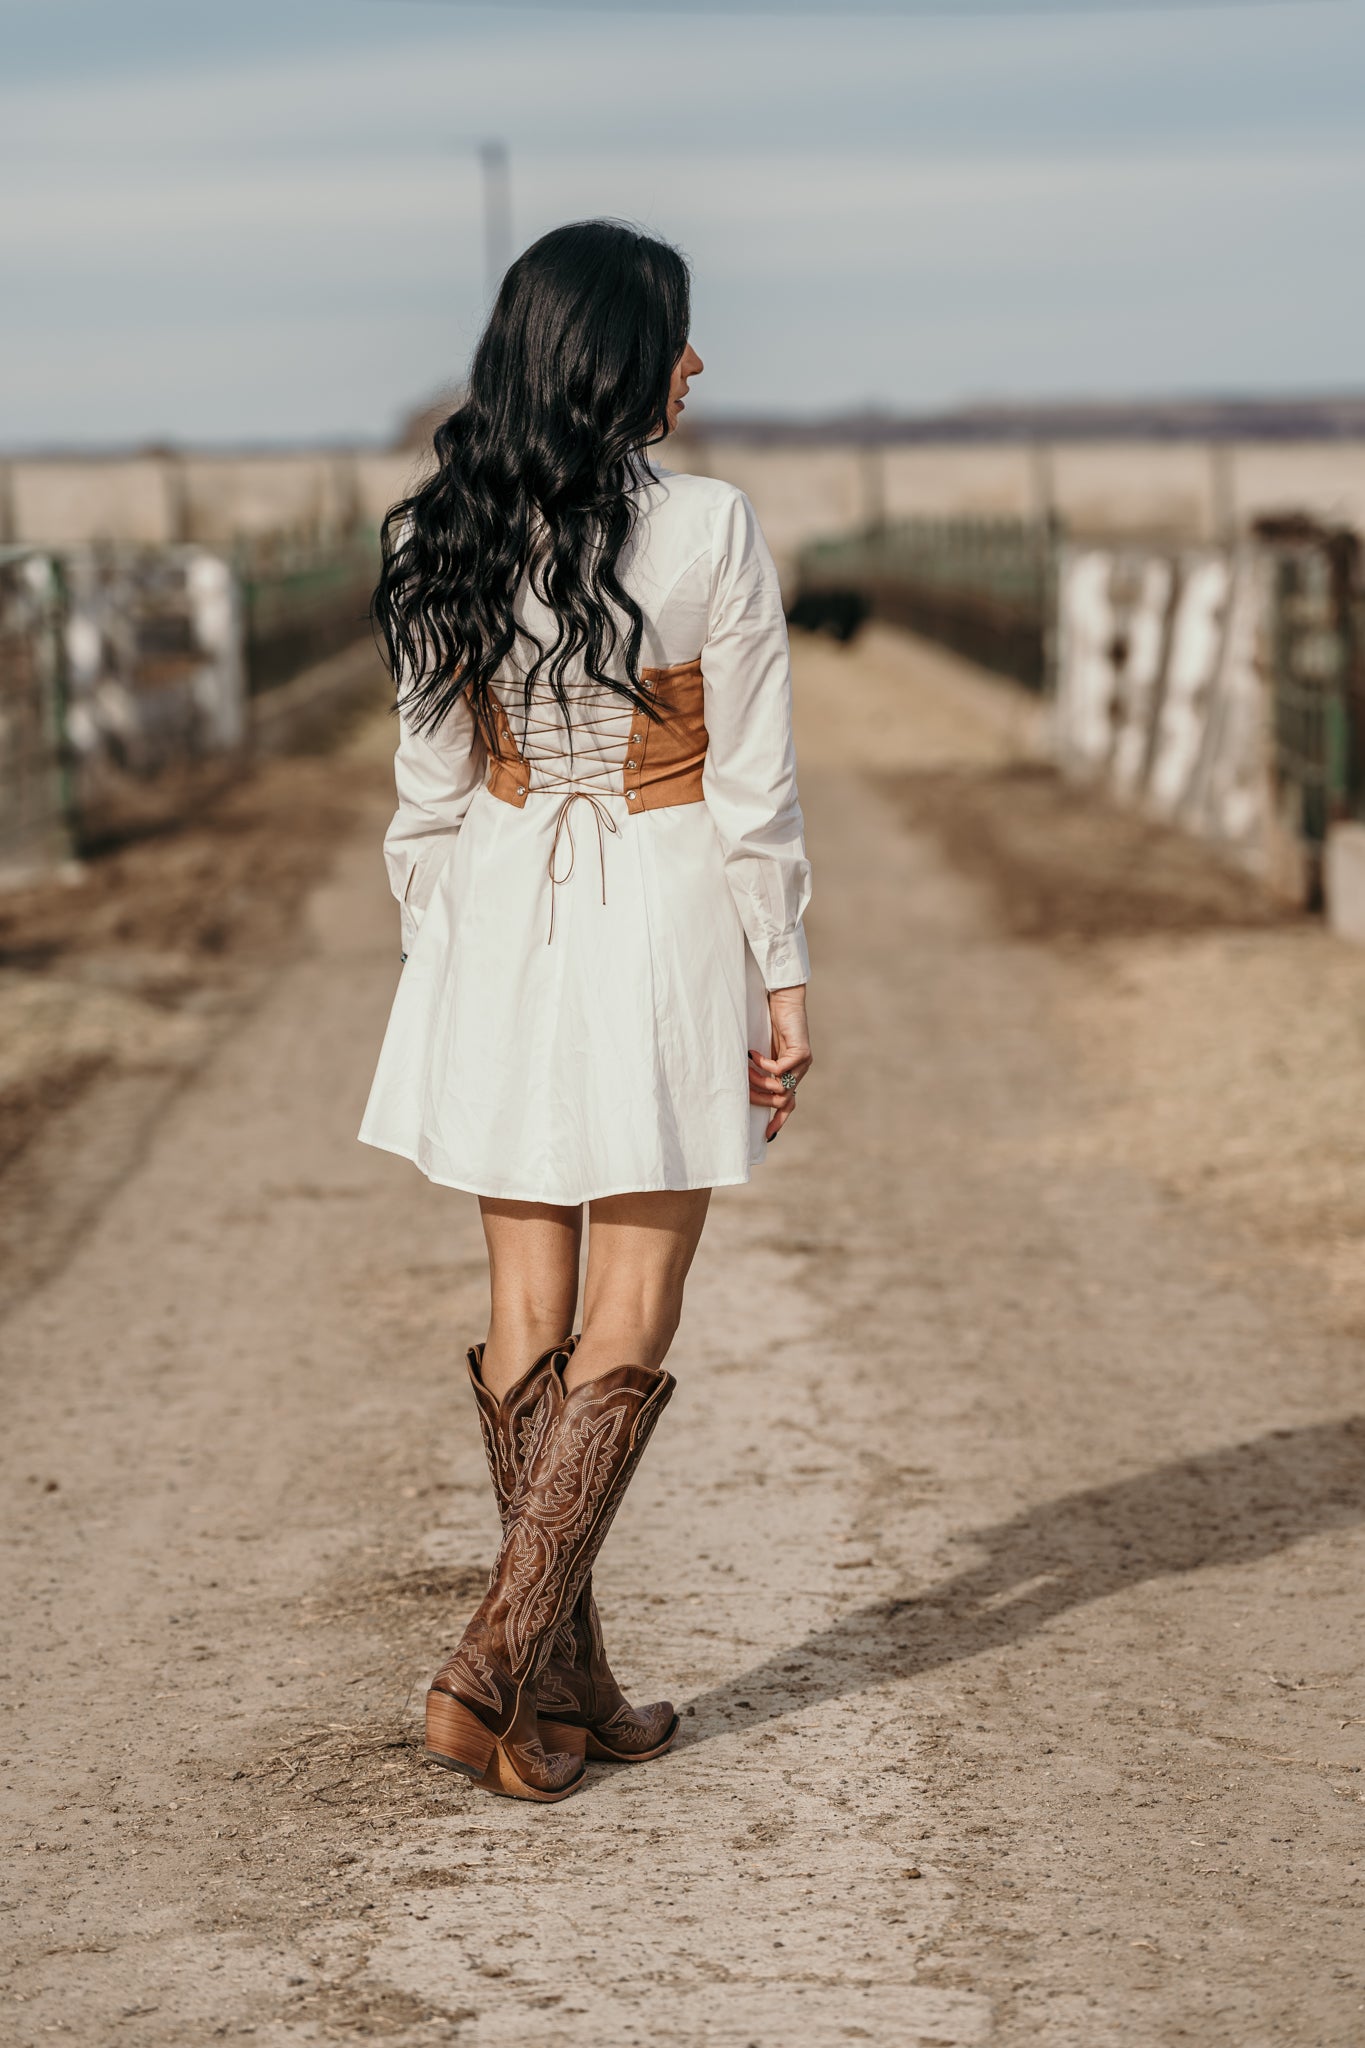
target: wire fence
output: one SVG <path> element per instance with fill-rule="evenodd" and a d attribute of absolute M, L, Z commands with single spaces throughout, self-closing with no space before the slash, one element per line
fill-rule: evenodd
<path fill-rule="evenodd" d="M 30 549 L 0 549 L 0 869 L 46 865 L 70 852 L 70 796 L 62 742 L 64 683 L 63 596 L 57 564 L 49 557 Z"/>
<path fill-rule="evenodd" d="M 1048 676 L 1049 630 L 1055 599 L 1056 532 L 1050 520 L 915 518 L 812 544 L 798 558 L 798 596 L 790 614 L 795 625 L 823 627 L 845 638 L 865 616 L 873 615 L 926 635 L 1036 691 L 1044 688 Z"/>
<path fill-rule="evenodd" d="M 817 542 L 799 555 L 791 622 L 848 639 L 869 616 L 907 626 L 1032 689 L 1062 696 L 1060 750 L 1090 760 L 1122 794 L 1147 799 L 1163 814 L 1225 838 L 1246 839 L 1256 807 L 1299 842 L 1311 873 L 1333 821 L 1365 817 L 1365 579 L 1358 536 L 1294 515 L 1264 520 L 1242 542 L 1194 546 L 1071 536 L 1051 521 L 911 519 Z"/>
<path fill-rule="evenodd" d="M 379 539 L 374 531 L 363 530 L 336 540 L 320 542 L 288 535 L 270 535 L 239 544 L 232 557 L 242 611 L 244 663 L 249 695 L 259 696 L 369 633 L 369 604 L 379 568 Z"/>
<path fill-rule="evenodd" d="M 157 547 L 96 544 L 58 551 L 0 548 L 0 874 L 22 874 L 172 817 L 202 790 L 205 774 L 233 774 L 250 751 L 254 703 L 368 633 L 368 604 L 378 565 L 377 536 L 358 530 L 325 542 L 278 536 L 242 543 L 228 554 L 194 544 Z"/>
<path fill-rule="evenodd" d="M 1358 537 L 1348 531 L 1316 528 L 1301 522 L 1267 522 L 1260 531 L 1272 557 L 1273 598 L 1269 656 L 1273 682 L 1273 737 L 1278 780 L 1289 801 L 1294 828 L 1309 844 L 1321 844 L 1332 821 L 1365 815 L 1365 594 Z"/>

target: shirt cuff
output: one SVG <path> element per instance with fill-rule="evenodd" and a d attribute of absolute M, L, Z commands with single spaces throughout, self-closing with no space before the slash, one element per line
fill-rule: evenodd
<path fill-rule="evenodd" d="M 809 955 L 803 926 L 799 924 L 790 930 L 764 943 L 761 948 L 753 949 L 767 990 L 803 985 L 809 981 Z"/>

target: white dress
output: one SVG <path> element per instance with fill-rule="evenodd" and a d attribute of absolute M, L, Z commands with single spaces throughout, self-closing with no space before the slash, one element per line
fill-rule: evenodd
<path fill-rule="evenodd" d="M 809 979 L 802 918 L 811 889 L 795 775 L 787 637 L 777 574 L 747 497 L 727 483 L 655 469 L 637 492 L 638 520 L 618 573 L 645 616 L 642 667 L 666 667 L 701 658 L 707 742 L 700 801 L 632 812 L 622 786 L 634 718 L 631 702 L 581 678 L 569 684 L 575 738 L 572 764 L 562 715 L 538 684 L 529 725 L 522 724 L 523 680 L 509 670 L 497 688 L 531 775 L 523 809 L 483 787 L 488 754 L 463 701 L 430 739 L 401 722 L 395 769 L 399 804 L 384 845 L 406 956 L 359 1138 L 410 1159 L 433 1181 L 488 1196 L 569 1205 L 616 1193 L 743 1183 L 764 1153 L 766 1112 L 749 1106 L 747 1050 L 772 1051 L 765 992 Z M 555 887 L 548 872 L 558 815 L 568 789 L 591 790 L 598 804 L 574 803 L 559 838 Z M 527 591 L 517 613 L 550 646 L 555 625 Z"/>

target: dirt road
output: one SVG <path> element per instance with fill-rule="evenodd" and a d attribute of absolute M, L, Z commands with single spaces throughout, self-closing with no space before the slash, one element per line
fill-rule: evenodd
<path fill-rule="evenodd" d="M 7 1318 L 7 1791 L 5 2039 L 36 2048 L 54 2035 L 169 2048 L 220 2040 L 656 2044 L 1319 2048 L 1365 2040 L 1365 1709 L 1358 1683 L 1365 1436 L 1361 1379 L 1365 963 L 1172 842 L 1073 801 L 1016 760 L 1029 734 L 989 687 L 945 659 L 874 633 L 852 650 L 799 646 L 802 782 L 816 867 L 817 1072 L 752 1186 L 716 1196 L 673 1360 L 681 1385 L 602 1559 L 598 1593 L 622 1674 L 681 1703 L 685 1736 L 667 1761 L 611 1774 L 549 1812 L 482 1797 L 419 1761 L 421 1689 L 480 1588 L 496 1525 L 460 1363 L 486 1303 L 476 1206 L 353 1141 L 395 971 L 397 930 L 378 861 L 390 734 L 376 722 L 337 764 L 351 823 L 282 953 L 200 1045 L 116 1187 Z"/>

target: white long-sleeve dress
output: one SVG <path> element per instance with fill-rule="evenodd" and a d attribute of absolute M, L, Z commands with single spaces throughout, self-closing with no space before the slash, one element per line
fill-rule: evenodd
<path fill-rule="evenodd" d="M 771 1051 L 765 991 L 808 981 L 803 917 L 811 889 L 793 751 L 788 643 L 777 574 L 747 497 L 727 483 L 655 468 L 637 491 L 638 520 L 618 573 L 645 616 L 642 666 L 664 668 L 701 659 L 706 739 L 701 800 L 636 811 L 623 773 L 642 722 L 628 700 L 582 678 L 570 681 L 573 755 L 560 711 L 541 684 L 523 721 L 523 680 L 509 667 L 497 690 L 530 775 L 518 808 L 484 786 L 490 757 L 463 700 L 430 738 L 401 721 L 396 766 L 398 805 L 384 848 L 406 955 L 359 1137 L 414 1161 L 431 1180 L 487 1196 L 570 1205 L 615 1193 L 739 1184 L 763 1155 L 767 1113 L 748 1104 L 747 1050 Z M 517 614 L 549 646 L 555 625 L 527 590 Z M 572 790 L 593 797 L 561 814 Z"/>

